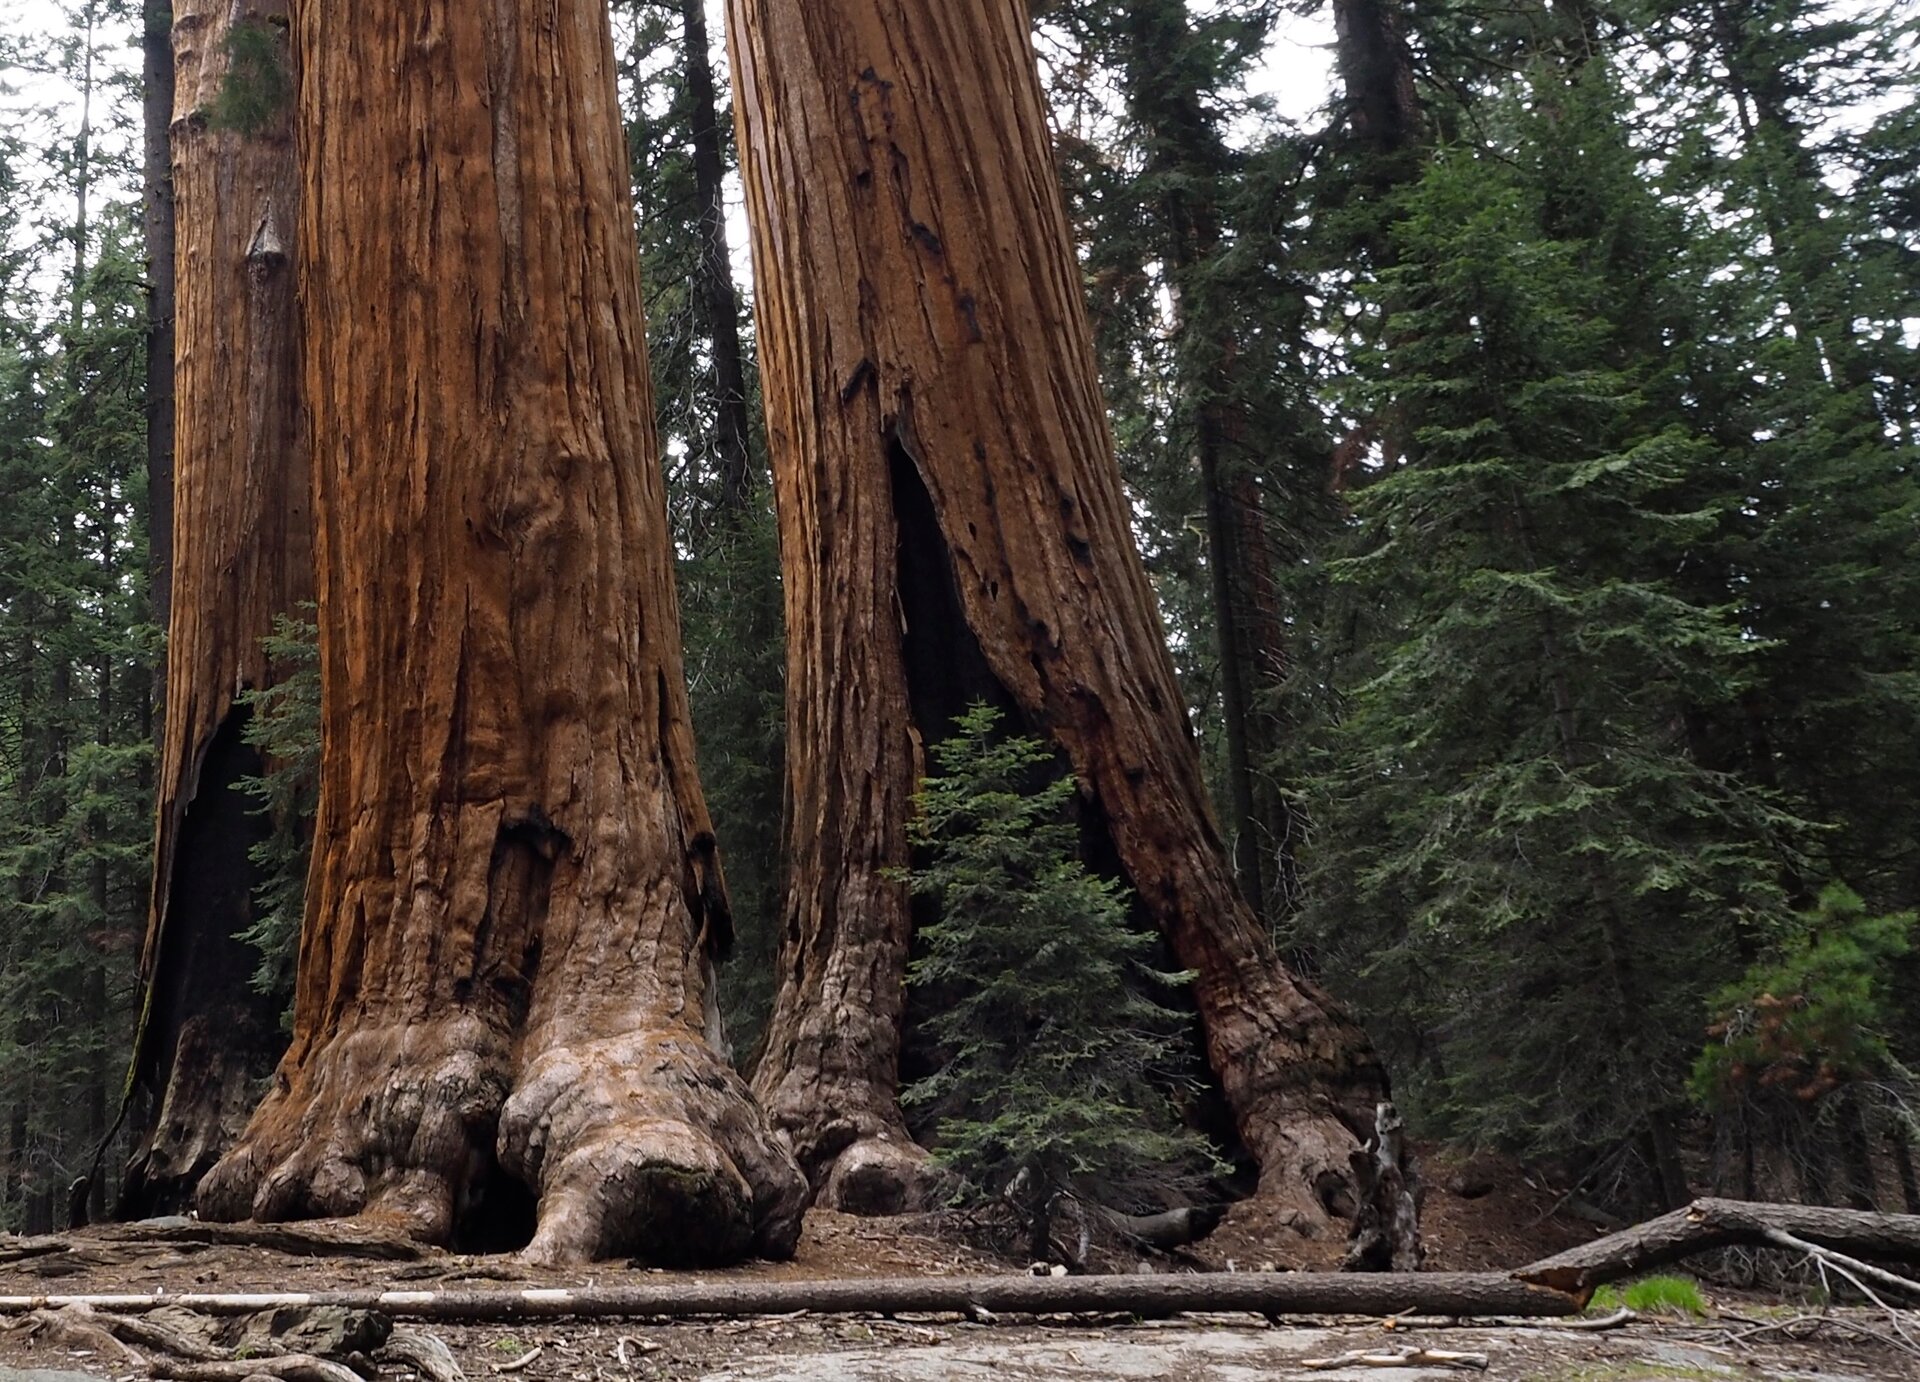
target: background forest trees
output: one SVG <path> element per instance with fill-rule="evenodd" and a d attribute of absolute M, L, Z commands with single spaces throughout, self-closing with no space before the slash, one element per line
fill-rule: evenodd
<path fill-rule="evenodd" d="M 1242 884 L 1287 953 L 1363 1017 L 1416 1130 L 1551 1163 L 1601 1201 L 1634 1210 L 1697 1188 L 1914 1207 L 1920 976 L 1907 913 L 1920 903 L 1920 482 L 1913 471 L 1920 414 L 1920 15 L 1870 0 L 1593 0 L 1588 4 L 1373 0 L 1051 0 L 1035 21 L 1109 406 L 1144 553 Z M 45 1226 L 115 1114 L 134 1024 L 134 967 L 147 913 L 159 635 L 150 580 L 147 331 L 148 258 L 138 193 L 141 5 L 67 0 L 45 28 L 0 30 L 7 113 L 0 127 L 0 1226 Z M 781 605 L 720 29 L 693 0 L 615 0 L 659 429 L 679 563 L 690 699 L 741 941 L 722 977 L 738 1059 L 749 1060 L 771 998 L 782 828 Z M 1291 121 L 1256 97 L 1299 24 L 1335 47 L 1322 102 L 1288 100 Z"/>

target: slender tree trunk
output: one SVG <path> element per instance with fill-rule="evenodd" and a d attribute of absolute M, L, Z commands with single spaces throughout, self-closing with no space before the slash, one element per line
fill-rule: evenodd
<path fill-rule="evenodd" d="M 1125 878 L 1195 980 L 1209 1058 L 1270 1190 L 1311 1224 L 1324 1219 L 1385 1082 L 1366 1040 L 1324 997 L 1287 976 L 1238 891 L 1211 811 L 1114 461 L 1023 5 L 938 0 L 730 0 L 736 110 L 754 238 L 759 339 L 787 583 L 790 871 L 779 993 L 756 1085 L 827 1202 L 882 1205 L 912 1198 L 913 1159 L 896 1102 L 910 914 L 898 870 L 909 861 L 905 829 L 925 742 L 945 735 L 967 699 L 986 696 L 1059 746 L 1076 776 L 1092 854 Z"/>
<path fill-rule="evenodd" d="M 1351 137 L 1373 155 L 1395 155 L 1417 142 L 1421 118 L 1412 59 L 1399 10 L 1400 0 L 1334 0 L 1335 61 L 1345 98 L 1345 126 Z M 1389 163 L 1376 164 L 1374 177 L 1390 182 L 1395 174 Z"/>
<path fill-rule="evenodd" d="M 1131 0 L 1126 15 L 1125 96 L 1147 149 L 1147 171 L 1164 189 L 1155 208 L 1158 253 L 1172 287 L 1182 388 L 1192 399 L 1195 457 L 1201 478 L 1226 751 L 1227 823 L 1240 890 L 1263 917 L 1275 883 L 1281 899 L 1297 898 L 1292 808 L 1281 794 L 1259 790 L 1256 764 L 1279 749 L 1279 727 L 1261 702 L 1284 678 L 1286 630 L 1279 608 L 1264 499 L 1254 476 L 1243 369 L 1234 330 L 1205 281 L 1222 244 L 1221 218 L 1213 188 L 1226 171 L 1226 152 L 1197 85 L 1203 65 L 1184 0 Z"/>
<path fill-rule="evenodd" d="M 699 208 L 701 247 L 699 288 L 708 322 L 714 372 L 715 448 L 720 461 L 722 524 L 734 528 L 751 502 L 756 479 L 751 451 L 744 354 L 739 331 L 739 305 L 734 283 L 726 228 L 724 135 L 718 117 L 704 0 L 680 0 L 684 39 L 684 74 L 689 105 L 694 171 Z"/>
<path fill-rule="evenodd" d="M 728 942 L 727 898 L 695 769 L 683 680 L 662 474 L 655 453 L 638 273 L 607 11 L 592 0 L 407 9 L 369 0 L 296 0 L 294 30 L 303 193 L 299 260 L 315 471 L 323 718 L 321 798 L 299 964 L 292 1045 L 241 1141 L 201 1184 L 202 1214 L 218 1220 L 382 1213 L 440 1242 L 481 1233 L 538 1197 L 534 1257 L 712 1261 L 792 1251 L 805 1181 L 710 1042 L 711 956 Z"/>
<path fill-rule="evenodd" d="M 277 679 L 261 644 L 278 615 L 294 613 L 313 591 L 310 478 L 297 387 L 298 314 L 290 249 L 299 205 L 290 109 L 271 110 L 250 130 L 216 126 L 236 42 L 287 65 L 287 0 L 175 0 L 171 194 L 178 232 L 174 386 L 178 422 L 172 478 L 171 607 L 166 705 L 160 749 L 151 905 L 140 967 L 145 991 L 132 1071 L 134 1086 L 147 1094 L 151 1123 L 139 1129 L 122 1191 L 122 1214 L 172 1213 L 188 1205 L 199 1180 L 237 1136 L 284 1043 L 276 1002 L 251 985 L 258 954 L 237 936 L 253 920 L 257 873 L 248 852 L 270 828 L 240 784 L 263 769 L 260 756 L 242 737 L 249 711 L 237 697 Z M 248 70 L 239 79 L 259 84 L 263 74 Z"/>

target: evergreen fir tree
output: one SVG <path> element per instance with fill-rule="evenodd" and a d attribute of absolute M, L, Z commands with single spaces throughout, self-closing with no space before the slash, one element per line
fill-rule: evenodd
<path fill-rule="evenodd" d="M 1712 446 L 1659 406 L 1663 360 L 1642 343 L 1658 337 L 1659 290 L 1642 257 L 1672 229 L 1636 182 L 1631 156 L 1609 131 L 1622 99 L 1604 63 L 1536 65 L 1530 87 L 1482 112 L 1523 155 L 1444 148 L 1400 201 L 1392 267 L 1379 276 L 1389 344 L 1359 358 L 1359 410 L 1397 418 L 1405 455 L 1354 494 L 1362 548 L 1338 565 L 1338 578 L 1391 618 L 1347 686 L 1345 719 L 1328 745 L 1316 933 L 1333 954 L 1334 981 L 1400 1009 L 1419 1040 L 1401 1069 L 1427 1114 L 1450 1132 L 1540 1155 L 1651 1138 L 1650 1158 L 1671 1175 L 1673 1121 L 1683 1101 L 1704 976 L 1729 974 L 1739 930 L 1768 933 L 1786 914 L 1781 868 L 1801 829 L 1763 790 L 1694 761 L 1682 729 L 1688 707 L 1727 705 L 1752 683 L 1755 644 L 1727 609 L 1688 601 L 1669 576 L 1715 527 L 1717 508 L 1689 491 Z"/>
<path fill-rule="evenodd" d="M 913 869 L 913 890 L 938 901 L 940 919 L 920 929 L 909 982 L 940 990 L 945 1001 L 927 1024 L 946 1054 L 943 1067 L 907 1088 L 902 1101 L 937 1114 L 935 1159 L 958 1175 L 967 1200 L 1003 1196 L 1017 1205 L 1027 1222 L 1031 1255 L 1047 1258 L 1053 1212 L 1060 1196 L 1127 1210 L 1212 1168 L 1202 1138 L 1180 1128 L 1162 1090 L 1178 1061 L 1177 1016 L 1143 994 L 1143 988 L 1176 986 L 1185 976 L 1151 969 L 1155 939 L 1130 928 L 1121 886 L 1090 871 L 1077 856 L 1077 829 L 1066 814 L 1076 789 L 1072 774 L 1045 774 L 1054 757 L 1041 741 L 1002 733 L 999 712 L 978 703 L 956 720 L 956 733 L 932 750 L 941 772 L 923 781 L 911 835 L 923 859 Z"/>

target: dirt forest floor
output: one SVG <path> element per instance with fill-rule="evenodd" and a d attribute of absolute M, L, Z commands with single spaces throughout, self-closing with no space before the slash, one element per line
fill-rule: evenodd
<path fill-rule="evenodd" d="M 1577 1331 L 1556 1320 L 1467 1327 L 1450 1321 L 1194 1315 L 1159 1322 L 1085 1317 L 977 1319 L 959 1315 L 787 1316 L 656 1323 L 628 1320 L 543 1320 L 494 1325 L 422 1324 L 448 1345 L 468 1382 L 939 1382 L 945 1379 L 1065 1382 L 1142 1378 L 1187 1382 L 1238 1382 L 1306 1376 L 1403 1382 L 1477 1376 L 1544 1382 L 1636 1382 L 1640 1379 L 1804 1379 L 1808 1382 L 1920 1380 L 1920 1357 L 1880 1341 L 1887 1319 L 1872 1312 L 1793 1304 L 1708 1288 L 1713 1313 L 1704 1319 L 1645 1319 L 1608 1331 Z M 350 1256 L 304 1257 L 261 1247 L 124 1241 L 110 1228 L 77 1232 L 69 1250 L 0 1265 L 0 1295 L 506 1288 L 528 1286 L 609 1286 L 673 1280 L 674 1274 L 615 1263 L 558 1272 L 532 1270 L 514 1258 L 431 1253 L 409 1262 Z M 1003 1273 L 1025 1269 L 928 1233 L 924 1221 L 857 1218 L 815 1211 L 794 1260 L 687 1277 L 783 1280 Z M 1556 1202 L 1551 1192 L 1517 1181 L 1469 1199 L 1435 1185 L 1426 1210 L 1431 1269 L 1484 1270 L 1516 1266 L 1598 1235 L 1598 1228 L 1543 1216 Z M 1257 1216 L 1242 1211 L 1188 1257 L 1135 1265 L 1159 1271 L 1308 1269 L 1331 1266 L 1337 1244 L 1282 1247 Z M 31 1382 L 125 1382 L 145 1371 L 0 1318 L 0 1382 L 24 1382 L 9 1370 L 33 1371 Z M 1358 1350 L 1389 1353 L 1414 1347 L 1487 1356 L 1484 1373 L 1431 1364 L 1385 1367 L 1360 1363 L 1321 1372 L 1304 1363 Z M 382 1364 L 378 1382 L 416 1382 L 404 1364 Z"/>

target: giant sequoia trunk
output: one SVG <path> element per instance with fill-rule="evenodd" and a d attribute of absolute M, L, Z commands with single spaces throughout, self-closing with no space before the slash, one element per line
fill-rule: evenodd
<path fill-rule="evenodd" d="M 710 955 L 727 943 L 726 900 L 688 730 L 661 471 L 654 450 L 640 294 L 606 9 L 594 0 L 404 7 L 367 0 L 297 0 L 294 27 L 303 190 L 300 250 L 307 392 L 313 425 L 324 720 L 321 797 L 290 1049 L 241 1141 L 201 1184 L 202 1214 L 218 1219 L 382 1213 L 430 1239 L 493 1243 L 538 1206 L 531 1252 L 545 1260 L 620 1255 L 711 1261 L 792 1250 L 805 1183 L 709 1040 Z"/>
<path fill-rule="evenodd" d="M 286 62 L 286 0 L 176 0 L 173 12 L 172 180 L 177 232 L 174 401 L 178 423 L 173 475 L 169 670 L 160 745 L 153 892 L 141 969 L 146 991 L 132 1074 L 152 1102 L 123 1189 L 121 1212 L 144 1215 L 185 1208 L 199 1179 L 237 1135 L 284 1041 L 274 1003 L 250 985 L 258 955 L 236 936 L 251 921 L 255 872 L 247 853 L 266 828 L 239 780 L 260 770 L 259 754 L 244 742 L 240 691 L 267 686 L 274 675 L 259 642 L 280 615 L 312 596 L 309 474 L 298 422 L 294 280 L 288 252 L 297 208 L 291 126 L 285 109 L 269 111 L 248 130 L 217 127 L 211 116 L 229 79 L 230 52 L 250 37 L 257 62 Z"/>
<path fill-rule="evenodd" d="M 730 0 L 736 100 L 755 253 L 759 336 L 779 511 L 789 634 L 790 873 L 778 999 L 755 1084 L 827 1203 L 878 1209 L 912 1196 L 915 1160 L 896 1102 L 910 910 L 897 869 L 908 861 L 906 823 L 925 745 L 971 697 L 987 696 L 1060 747 L 1077 778 L 1094 854 L 1125 877 L 1195 980 L 1208 1055 L 1269 1193 L 1299 1208 L 1304 1225 L 1323 1219 L 1385 1081 L 1363 1036 L 1324 998 L 1286 975 L 1238 891 L 1207 801 L 1151 590 L 1131 541 L 1022 4 L 1008 0 Z"/>

